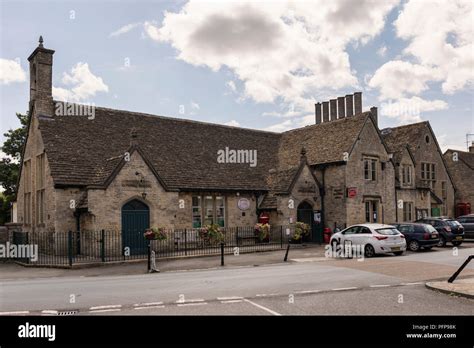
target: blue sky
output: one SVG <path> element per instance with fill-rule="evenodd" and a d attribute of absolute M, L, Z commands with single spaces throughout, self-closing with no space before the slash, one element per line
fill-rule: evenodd
<path fill-rule="evenodd" d="M 37 45 L 39 35 L 43 35 L 45 47 L 54 49 L 53 83 L 55 98 L 126 110 L 276 131 L 300 127 L 314 122 L 314 103 L 357 91 L 363 91 L 363 110 L 378 105 L 380 127 L 390 127 L 422 120 L 430 121 L 443 148 L 465 149 L 466 133 L 474 133 L 473 94 L 473 13 L 471 1 L 361 1 L 340 0 L 332 2 L 220 2 L 208 3 L 192 1 L 167 2 L 163 1 L 1 1 L 0 67 L 1 133 L 19 126 L 14 112 L 26 112 L 28 104 L 28 57 Z"/>

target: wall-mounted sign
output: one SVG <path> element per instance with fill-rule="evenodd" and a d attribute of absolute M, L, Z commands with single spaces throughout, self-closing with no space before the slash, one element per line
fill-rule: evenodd
<path fill-rule="evenodd" d="M 238 201 L 238 208 L 241 210 L 248 210 L 250 206 L 250 201 L 246 198 L 240 198 Z"/>
<path fill-rule="evenodd" d="M 318 224 L 321 222 L 321 212 L 319 211 L 314 211 L 314 222 Z"/>
<path fill-rule="evenodd" d="M 347 195 L 349 198 L 353 198 L 357 196 L 357 188 L 353 187 L 351 187 L 347 189 Z"/>

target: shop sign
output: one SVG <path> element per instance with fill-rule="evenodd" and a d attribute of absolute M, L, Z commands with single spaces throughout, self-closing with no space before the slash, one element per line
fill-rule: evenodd
<path fill-rule="evenodd" d="M 357 188 L 353 187 L 351 187 L 347 189 L 347 195 L 349 198 L 353 198 L 357 196 Z"/>

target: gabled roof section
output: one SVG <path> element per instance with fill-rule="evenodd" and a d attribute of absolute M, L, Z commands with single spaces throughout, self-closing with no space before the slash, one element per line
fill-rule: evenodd
<path fill-rule="evenodd" d="M 474 153 L 450 149 L 448 149 L 443 155 L 445 159 L 448 166 L 449 167 L 450 167 L 456 164 L 455 162 L 451 160 L 448 156 L 452 156 L 453 153 L 456 152 L 458 157 L 459 163 L 462 163 L 469 168 L 469 169 L 474 170 Z"/>

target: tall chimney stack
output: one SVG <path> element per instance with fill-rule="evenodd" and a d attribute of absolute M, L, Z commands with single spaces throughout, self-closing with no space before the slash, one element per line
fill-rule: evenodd
<path fill-rule="evenodd" d="M 348 117 L 353 116 L 354 112 L 353 111 L 353 95 L 350 94 L 345 96 L 346 106 L 346 117 Z"/>
<path fill-rule="evenodd" d="M 354 105 L 355 113 L 356 115 L 362 113 L 362 92 L 355 92 L 354 95 Z"/>
<path fill-rule="evenodd" d="M 329 102 L 326 101 L 322 103 L 323 115 L 323 122 L 329 122 Z"/>
<path fill-rule="evenodd" d="M 331 121 L 336 120 L 337 118 L 337 100 L 335 99 L 331 99 L 330 102 L 330 109 Z"/>
<path fill-rule="evenodd" d="M 338 108 L 338 119 L 344 118 L 345 116 L 345 112 L 344 97 L 339 97 L 337 98 Z"/>
<path fill-rule="evenodd" d="M 322 120 L 322 116 L 321 103 L 319 102 L 315 104 L 315 120 L 316 124 L 320 124 Z"/>
<path fill-rule="evenodd" d="M 375 125 L 378 127 L 378 111 L 377 107 L 371 107 L 370 110 L 371 115 L 373 120 L 374 120 Z"/>
<path fill-rule="evenodd" d="M 30 103 L 34 103 L 35 115 L 53 116 L 54 108 L 52 94 L 52 70 L 54 50 L 44 48 L 42 35 L 40 36 L 38 45 L 28 58 L 29 63 L 30 81 Z"/>

